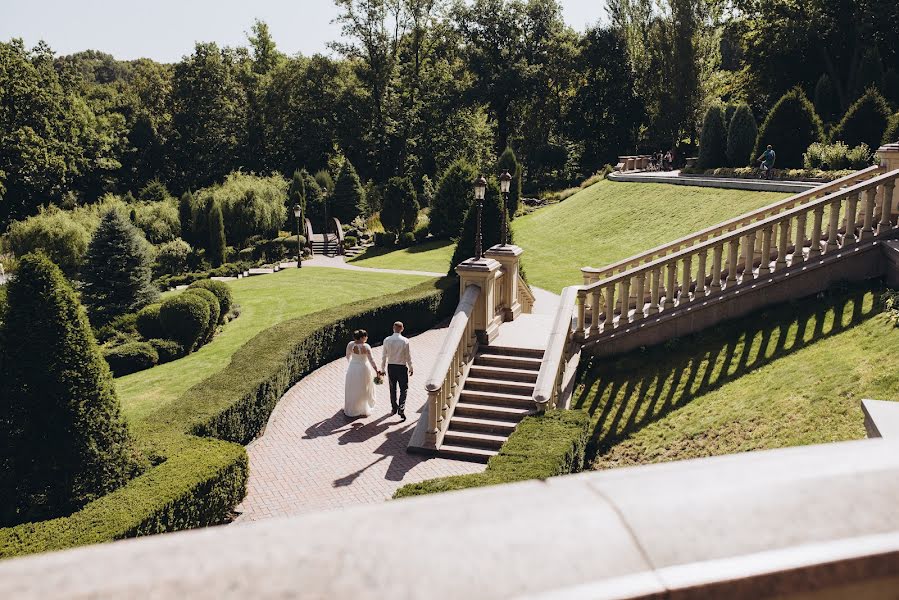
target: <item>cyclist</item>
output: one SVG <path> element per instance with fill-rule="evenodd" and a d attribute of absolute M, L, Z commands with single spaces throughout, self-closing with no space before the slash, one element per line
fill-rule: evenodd
<path fill-rule="evenodd" d="M 765 151 L 759 157 L 757 160 L 761 163 L 760 168 L 764 170 L 766 180 L 772 177 L 774 163 L 776 158 L 776 154 L 771 145 L 768 145 Z"/>

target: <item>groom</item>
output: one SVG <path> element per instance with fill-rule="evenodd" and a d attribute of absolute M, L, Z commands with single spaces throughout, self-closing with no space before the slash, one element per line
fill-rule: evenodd
<path fill-rule="evenodd" d="M 393 335 L 384 340 L 382 356 L 382 371 L 387 371 L 392 409 L 392 414 L 399 414 L 401 422 L 406 420 L 405 411 L 409 377 L 413 375 L 413 371 L 409 340 L 401 334 L 405 328 L 402 322 L 398 321 L 393 324 Z M 399 399 L 397 399 L 397 385 L 399 389 Z"/>

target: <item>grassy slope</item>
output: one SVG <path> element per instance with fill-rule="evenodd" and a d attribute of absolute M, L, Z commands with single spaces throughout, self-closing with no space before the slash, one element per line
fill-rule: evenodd
<path fill-rule="evenodd" d="M 863 288 L 782 306 L 649 351 L 634 352 L 615 360 L 605 359 L 587 370 L 573 401 L 574 406 L 586 408 L 594 417 L 590 451 L 596 455 L 593 468 L 600 469 L 754 450 L 863 438 L 865 434 L 859 402 L 863 398 L 896 399 L 899 395 L 899 332 L 879 309 L 874 288 Z"/>
<path fill-rule="evenodd" d="M 513 224 L 516 244 L 525 250 L 523 260 L 530 284 L 559 293 L 564 286 L 581 283 L 580 268 L 584 266 L 600 267 L 785 197 L 785 194 L 753 192 L 670 185 L 601 181 L 564 201 L 519 218 Z"/>
<path fill-rule="evenodd" d="M 191 387 L 226 366 L 232 355 L 245 343 L 262 330 L 282 321 L 354 301 L 390 294 L 415 285 L 426 279 L 420 277 L 362 273 L 335 269 L 308 268 L 282 271 L 278 273 L 239 280 L 231 283 L 236 302 L 240 307 L 242 316 L 225 326 L 224 330 L 209 344 L 185 358 L 117 379 L 116 385 L 126 416 L 132 420 L 139 420 L 157 407 L 175 400 Z"/>
<path fill-rule="evenodd" d="M 451 241 L 438 240 L 403 249 L 390 251 L 383 248 L 370 248 L 363 254 L 351 261 L 354 265 L 371 268 L 413 270 L 437 273 L 446 273 L 454 250 L 454 245 Z"/>

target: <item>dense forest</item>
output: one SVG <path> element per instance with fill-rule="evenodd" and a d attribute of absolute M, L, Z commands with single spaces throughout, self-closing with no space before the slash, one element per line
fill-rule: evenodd
<path fill-rule="evenodd" d="M 393 176 L 409 177 L 421 191 L 457 158 L 488 169 L 507 146 L 513 148 L 522 164 L 528 189 L 563 185 L 590 174 L 620 153 L 697 143 L 703 116 L 714 103 L 747 103 L 759 121 L 779 98 L 798 85 L 807 93 L 825 124 L 834 123 L 869 87 L 877 87 L 894 112 L 899 101 L 899 4 L 880 0 L 609 0 L 607 23 L 579 33 L 566 26 L 555 0 L 336 0 L 343 36 L 332 44 L 330 55 L 284 56 L 263 21 L 253 24 L 245 47 L 225 48 L 202 42 L 177 64 L 161 64 L 148 59 L 121 61 L 97 49 L 59 57 L 45 43 L 29 50 L 19 39 L 0 44 L 0 229 L 51 204 L 69 208 L 95 202 L 107 192 L 123 195 L 159 181 L 176 195 L 223 181 L 233 171 L 290 175 L 297 169 L 332 171 L 348 159 L 368 189 L 383 187 Z"/>

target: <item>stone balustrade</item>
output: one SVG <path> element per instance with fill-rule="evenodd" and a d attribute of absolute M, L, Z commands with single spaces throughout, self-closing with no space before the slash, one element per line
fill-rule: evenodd
<path fill-rule="evenodd" d="M 619 156 L 618 159 L 617 169 L 623 172 L 628 171 L 633 171 L 646 170 L 649 166 L 651 155 L 636 155 L 634 156 Z"/>
<path fill-rule="evenodd" d="M 816 193 L 812 199 L 762 219 L 719 234 L 643 264 L 635 263 L 622 272 L 613 274 L 609 269 L 594 282 L 579 288 L 576 337 L 582 340 L 594 338 L 627 324 L 694 302 L 703 301 L 706 297 L 739 284 L 746 284 L 805 261 L 840 251 L 856 242 L 870 240 L 895 228 L 891 210 L 876 211 L 876 198 L 882 197 L 887 206 L 892 206 L 899 168 L 823 195 Z"/>

